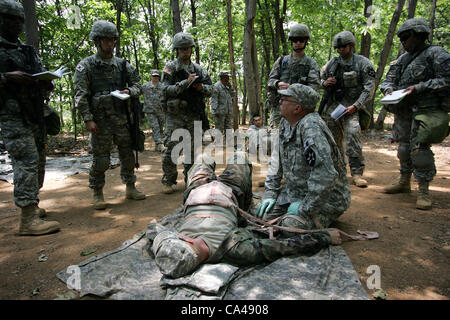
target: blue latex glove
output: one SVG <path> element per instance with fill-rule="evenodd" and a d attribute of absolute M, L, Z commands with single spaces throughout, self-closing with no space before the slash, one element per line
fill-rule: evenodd
<path fill-rule="evenodd" d="M 294 202 L 289 205 L 286 215 L 298 215 L 299 211 L 299 208 L 301 204 L 301 202 Z"/>
<path fill-rule="evenodd" d="M 264 214 L 270 211 L 275 204 L 276 203 L 276 199 L 268 198 L 269 199 L 264 199 L 260 205 L 259 206 L 255 214 L 256 217 L 258 218 L 262 218 Z"/>

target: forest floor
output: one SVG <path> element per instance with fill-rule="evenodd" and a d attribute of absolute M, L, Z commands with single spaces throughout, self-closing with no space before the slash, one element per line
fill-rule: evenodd
<path fill-rule="evenodd" d="M 181 204 L 184 185 L 181 165 L 175 194 L 161 194 L 161 154 L 154 151 L 154 143 L 150 136 L 146 141 L 146 151 L 140 154 L 141 167 L 137 172 L 137 188 L 148 195 L 144 201 L 125 200 L 125 187 L 120 180 L 119 168 L 107 171 L 107 181 L 104 192 L 108 206 L 106 210 L 97 211 L 92 208 L 92 194 L 88 186 L 88 173 L 82 173 L 69 177 L 62 181 L 52 180 L 46 181 L 40 195 L 40 206 L 48 211 L 48 220 L 58 220 L 61 225 L 61 232 L 38 237 L 18 237 L 20 211 L 13 203 L 13 186 L 0 180 L 0 299 L 35 300 L 60 298 L 69 296 L 70 291 L 63 282 L 56 278 L 56 274 L 67 267 L 85 260 L 90 256 L 79 256 L 83 252 L 90 251 L 99 254 L 116 248 L 139 232 L 144 230 L 151 219 L 158 219 L 170 213 Z M 399 164 L 396 155 L 397 145 L 389 140 L 390 130 L 363 132 L 363 148 L 366 159 L 365 177 L 369 183 L 369 187 L 364 189 L 351 185 L 352 199 L 350 207 L 333 226 L 353 234 L 358 230 L 370 230 L 379 232 L 379 239 L 370 241 L 345 242 L 342 246 L 350 258 L 363 286 L 371 297 L 377 291 L 366 286 L 374 283 L 371 277 L 374 264 L 379 267 L 381 288 L 387 293 L 387 299 L 450 299 L 450 159 L 450 136 L 441 144 L 432 147 L 438 172 L 430 187 L 434 208 L 429 211 L 416 210 L 417 183 L 413 182 L 413 192 L 409 194 L 389 195 L 382 193 L 383 187 L 397 181 Z M 71 137 L 53 139 L 50 150 L 55 154 L 86 154 L 86 141 L 80 139 L 78 143 L 70 143 Z M 264 190 L 256 184 L 263 179 L 264 165 L 255 164 L 253 176 L 253 191 Z"/>

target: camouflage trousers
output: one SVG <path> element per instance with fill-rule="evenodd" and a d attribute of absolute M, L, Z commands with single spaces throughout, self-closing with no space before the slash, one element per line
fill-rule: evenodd
<path fill-rule="evenodd" d="M 331 240 L 329 233 L 325 231 L 316 232 L 309 234 L 298 234 L 288 239 L 269 239 L 263 235 L 255 233 L 248 229 L 238 227 L 238 214 L 235 208 L 224 208 L 213 205 L 198 205 L 200 206 L 189 207 L 186 212 L 186 219 L 180 229 L 181 233 L 193 238 L 199 237 L 203 239 L 210 249 L 210 256 L 207 262 L 217 262 L 221 260 L 238 265 L 251 265 L 263 262 L 270 262 L 287 255 L 302 254 L 310 255 L 329 245 Z M 217 179 L 232 188 L 244 198 L 251 198 L 251 167 L 246 164 L 236 163 L 240 155 L 234 157 L 235 163 L 229 164 Z M 215 179 L 214 171 L 215 165 L 196 164 L 190 169 L 188 181 L 190 182 L 186 193 L 188 193 L 199 178 L 206 178 Z M 246 209 L 246 205 L 240 204 L 241 209 Z M 196 214 L 203 215 L 198 217 L 190 216 Z M 237 198 L 239 202 L 246 202 L 241 199 Z M 240 190 L 235 190 L 238 185 Z"/>
<path fill-rule="evenodd" d="M 91 136 L 91 140 L 93 155 L 93 160 L 89 175 L 89 187 L 95 189 L 100 189 L 104 187 L 105 183 L 105 173 L 110 165 L 110 153 L 113 142 L 118 148 L 120 163 L 120 174 L 123 184 L 136 183 L 136 177 L 134 173 L 134 168 L 135 158 L 133 153 L 130 133 L 128 127 L 127 121 L 124 116 L 115 115 L 111 115 L 104 119 L 96 120 L 99 131 Z"/>
<path fill-rule="evenodd" d="M 194 156 L 195 152 L 194 147 L 194 121 L 202 121 L 199 117 L 188 115 L 176 115 L 169 112 L 166 117 L 164 136 L 164 144 L 166 148 L 162 156 L 162 165 L 163 175 L 161 182 L 166 185 L 173 185 L 177 183 L 177 178 L 178 174 L 177 169 L 177 164 L 172 159 L 172 151 L 176 145 L 180 143 L 180 140 L 172 141 L 172 133 L 177 129 L 182 129 L 186 130 L 185 135 L 182 139 L 190 139 L 190 142 L 186 142 L 186 147 L 190 146 L 190 152 L 184 150 L 184 159 L 183 164 L 184 168 L 183 173 L 184 173 L 185 181 L 187 180 L 188 172 L 194 161 Z"/>
<path fill-rule="evenodd" d="M 272 108 L 270 109 L 271 111 L 269 119 L 269 125 L 270 129 L 278 129 L 280 125 L 281 118 L 280 111 L 279 107 L 277 108 Z"/>
<path fill-rule="evenodd" d="M 413 173 L 415 178 L 419 181 L 432 181 L 436 173 L 434 154 L 431 150 L 431 144 L 419 143 L 415 142 L 419 126 L 419 122 L 414 120 L 412 111 L 406 108 L 402 108 L 394 114 L 394 122 L 392 131 L 394 139 L 399 143 L 397 154 L 397 156 L 400 162 L 400 173 Z"/>
<path fill-rule="evenodd" d="M 146 112 L 147 116 L 149 125 L 152 130 L 152 135 L 154 140 L 156 144 L 163 144 L 164 122 L 165 122 L 164 115 L 164 114 L 157 112 Z"/>
<path fill-rule="evenodd" d="M 233 127 L 232 122 L 233 124 L 233 115 L 231 114 L 213 114 L 215 128 L 221 131 L 221 132 L 224 136 L 226 133 L 226 129 L 232 129 Z"/>
<path fill-rule="evenodd" d="M 0 117 L 0 125 L 2 137 L 6 148 L 11 158 L 14 176 L 14 201 L 17 207 L 25 207 L 30 205 L 39 203 L 38 195 L 40 189 L 43 185 L 45 172 L 46 154 L 44 140 L 37 125 L 29 124 L 25 125 L 22 118 L 9 116 L 5 117 Z"/>
<path fill-rule="evenodd" d="M 362 150 L 362 144 L 360 138 L 361 129 L 359 123 L 359 116 L 358 112 L 356 112 L 349 116 L 345 116 L 336 122 L 331 116 L 326 116 L 326 122 L 328 127 L 332 133 L 336 143 L 340 149 L 341 153 L 347 155 L 351 174 L 353 175 L 357 174 L 362 175 L 365 167 L 365 161 Z"/>

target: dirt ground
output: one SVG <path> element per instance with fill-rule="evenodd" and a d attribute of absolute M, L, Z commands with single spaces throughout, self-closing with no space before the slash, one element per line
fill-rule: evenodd
<path fill-rule="evenodd" d="M 137 187 L 148 195 L 144 201 L 125 200 L 125 186 L 121 183 L 118 168 L 107 171 L 107 182 L 104 192 L 108 207 L 105 211 L 97 211 L 92 208 L 92 195 L 88 185 L 88 173 L 83 173 L 72 176 L 62 181 L 46 181 L 40 195 L 40 206 L 48 211 L 48 219 L 60 221 L 61 231 L 54 234 L 37 237 L 21 237 L 17 235 L 19 222 L 20 210 L 14 206 L 12 195 L 13 186 L 0 180 L 0 299 L 37 300 L 59 298 L 71 291 L 56 276 L 57 272 L 85 260 L 90 256 L 80 256 L 82 252 L 93 251 L 96 255 L 116 248 L 137 233 L 144 230 L 148 222 L 170 213 L 181 204 L 184 184 L 180 165 L 177 193 L 166 195 L 161 193 L 161 154 L 154 152 L 154 142 L 150 137 L 146 141 L 146 151 L 140 154 L 141 167 L 137 172 Z M 435 155 L 438 172 L 430 187 L 433 200 L 433 208 L 430 212 L 415 209 L 417 182 L 412 183 L 414 191 L 410 194 L 389 195 L 382 193 L 382 187 L 397 181 L 399 164 L 396 155 L 396 145 L 389 140 L 390 130 L 378 132 L 365 132 L 363 136 L 366 165 L 365 176 L 370 185 L 365 190 L 352 185 L 352 202 L 349 210 L 342 215 L 334 226 L 354 235 L 358 229 L 376 231 L 381 235 L 378 240 L 349 242 L 343 244 L 366 291 L 371 296 L 377 290 L 368 288 L 366 282 L 372 274 L 369 266 L 379 266 L 381 288 L 388 294 L 387 299 L 450 299 L 450 136 L 442 144 L 431 147 Z M 253 190 L 263 190 L 255 183 L 265 179 L 261 174 L 262 165 L 255 165 Z"/>

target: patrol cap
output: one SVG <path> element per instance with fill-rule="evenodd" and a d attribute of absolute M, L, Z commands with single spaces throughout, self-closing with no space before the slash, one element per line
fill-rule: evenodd
<path fill-rule="evenodd" d="M 333 46 L 336 50 L 336 48 L 345 46 L 348 44 L 352 43 L 355 45 L 356 45 L 356 41 L 355 37 L 352 32 L 348 31 L 342 31 L 335 36 L 333 40 Z"/>
<path fill-rule="evenodd" d="M 13 0 L 1 0 L 0 3 L 0 14 L 2 14 L 14 16 L 19 17 L 25 20 L 24 9 L 22 5 L 22 4 L 17 1 Z"/>
<path fill-rule="evenodd" d="M 288 89 L 282 90 L 278 90 L 278 93 L 285 96 L 292 96 L 299 104 L 303 105 L 306 109 L 314 110 L 320 98 L 320 96 L 315 90 L 308 86 L 302 85 L 304 84 L 295 83 L 290 85 Z"/>
<path fill-rule="evenodd" d="M 162 274 L 174 278 L 181 277 L 190 273 L 200 264 L 199 261 L 198 256 L 187 242 L 178 238 L 178 233 L 172 230 L 164 230 L 157 235 L 153 241 L 152 250 L 155 256 L 155 262 L 159 268 Z"/>
<path fill-rule="evenodd" d="M 191 47 L 195 46 L 195 44 L 193 36 L 189 33 L 184 32 L 180 32 L 176 34 L 175 35 L 173 39 L 173 46 L 172 44 L 173 49 Z"/>
<path fill-rule="evenodd" d="M 98 20 L 93 24 L 89 37 L 92 41 L 93 40 L 98 37 L 103 37 L 118 38 L 119 34 L 115 24 L 112 23 L 108 21 L 102 20 Z"/>
<path fill-rule="evenodd" d="M 417 33 L 425 33 L 430 34 L 431 32 L 428 22 L 425 19 L 421 18 L 411 18 L 413 19 L 409 19 L 402 24 L 399 28 L 397 32 L 397 36 L 398 36 L 402 33 L 409 30 L 412 30 Z"/>
<path fill-rule="evenodd" d="M 151 76 L 156 76 L 160 77 L 159 71 L 155 69 L 154 68 L 151 72 Z"/>
<path fill-rule="evenodd" d="M 228 77 L 230 76 L 230 72 L 228 71 L 222 71 L 219 73 L 219 77 L 229 76 Z"/>
<path fill-rule="evenodd" d="M 310 38 L 310 31 L 308 27 L 304 24 L 297 23 L 291 27 L 288 36 L 288 40 L 292 39 L 290 38 L 301 37 L 305 37 Z"/>

